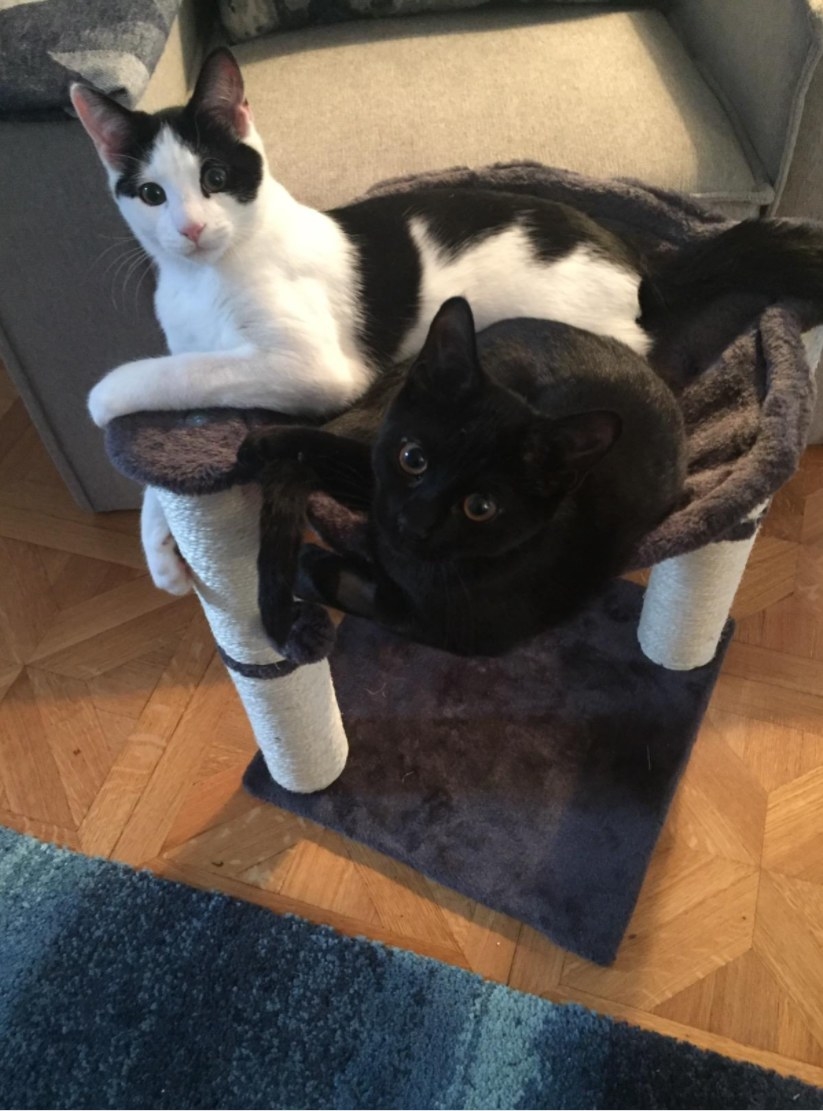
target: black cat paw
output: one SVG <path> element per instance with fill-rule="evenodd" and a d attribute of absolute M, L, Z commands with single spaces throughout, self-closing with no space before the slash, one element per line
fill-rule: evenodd
<path fill-rule="evenodd" d="M 292 429 L 273 428 L 250 431 L 238 448 L 237 461 L 241 473 L 250 477 L 256 477 L 270 463 L 292 460 L 299 461 L 301 455 L 299 438 L 294 436 Z"/>
<path fill-rule="evenodd" d="M 285 658 L 297 664 L 313 663 L 326 658 L 332 651 L 336 638 L 336 629 L 327 611 L 320 605 L 310 602 L 297 602 L 294 607 L 294 619 L 288 637 L 280 649 Z"/>
<path fill-rule="evenodd" d="M 237 453 L 237 465 L 242 477 L 254 478 L 258 475 L 267 461 L 267 456 L 264 452 L 264 444 L 269 434 L 257 431 L 249 433 L 241 443 Z"/>
<path fill-rule="evenodd" d="M 301 547 L 295 586 L 295 592 L 300 599 L 325 604 L 333 604 L 337 592 L 340 564 L 340 556 L 314 545 L 306 544 Z"/>

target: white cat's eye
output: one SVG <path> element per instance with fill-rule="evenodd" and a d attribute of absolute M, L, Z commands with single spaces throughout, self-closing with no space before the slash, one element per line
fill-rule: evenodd
<path fill-rule="evenodd" d="M 414 441 L 408 441 L 401 446 L 398 458 L 399 465 L 404 472 L 413 476 L 420 476 L 427 470 L 428 461 L 422 447 Z"/>
<path fill-rule="evenodd" d="M 227 174 L 225 168 L 218 166 L 209 166 L 204 169 L 202 176 L 202 183 L 204 188 L 210 193 L 220 192 L 226 188 L 227 180 Z"/>
<path fill-rule="evenodd" d="M 498 514 L 498 506 L 492 498 L 479 493 L 474 493 L 467 496 L 463 502 L 463 511 L 468 519 L 477 523 L 483 523 L 491 520 Z"/>
<path fill-rule="evenodd" d="M 152 182 L 146 182 L 141 185 L 138 190 L 138 194 L 141 200 L 146 204 L 150 206 L 157 206 L 163 204 L 167 198 L 164 190 L 159 184 Z"/>

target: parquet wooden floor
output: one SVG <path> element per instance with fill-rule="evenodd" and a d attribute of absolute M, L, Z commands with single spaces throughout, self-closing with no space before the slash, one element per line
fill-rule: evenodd
<path fill-rule="evenodd" d="M 736 603 L 738 630 L 689 767 L 677 794 L 617 963 L 605 970 L 562 952 L 530 929 L 444 889 L 386 858 L 245 796 L 238 783 L 253 749 L 252 737 L 193 598 L 175 600 L 153 589 L 142 567 L 134 513 L 91 517 L 76 508 L 57 476 L 10 385 L 0 380 L 0 823 L 82 851 L 129 862 L 195 886 L 209 888 L 421 952 L 554 1000 L 577 1000 L 595 1009 L 823 1084 L 823 448 L 809 450 L 800 473 L 775 501 Z"/>

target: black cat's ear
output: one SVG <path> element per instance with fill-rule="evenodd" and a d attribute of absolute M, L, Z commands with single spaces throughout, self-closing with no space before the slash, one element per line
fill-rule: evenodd
<path fill-rule="evenodd" d="M 468 391 L 481 381 L 482 375 L 477 349 L 474 319 L 468 301 L 461 297 L 453 297 L 445 302 L 434 317 L 422 349 L 410 372 L 409 378 L 429 390 L 447 394 L 452 397 Z"/>
<path fill-rule="evenodd" d="M 594 410 L 554 420 L 541 420 L 525 439 L 524 455 L 528 463 L 539 471 L 550 487 L 553 479 L 572 487 L 609 452 L 622 434 L 622 422 L 617 413 L 605 410 Z"/>
<path fill-rule="evenodd" d="M 93 142 L 103 163 L 111 169 L 117 171 L 123 169 L 123 160 L 131 141 L 133 130 L 133 113 L 106 95 L 91 87 L 75 82 L 70 88 L 70 97 L 78 118 Z"/>
<path fill-rule="evenodd" d="M 219 47 L 210 53 L 203 64 L 189 105 L 195 112 L 207 114 L 219 122 L 238 138 L 244 139 L 251 128 L 252 114 L 245 93 L 243 80 L 239 65 L 231 51 L 224 47 Z"/>

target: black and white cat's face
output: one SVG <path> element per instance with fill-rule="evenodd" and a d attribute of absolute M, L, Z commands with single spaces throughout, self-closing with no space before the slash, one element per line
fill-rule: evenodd
<path fill-rule="evenodd" d="M 120 211 L 145 249 L 157 259 L 182 258 L 211 263 L 248 236 L 256 225 L 265 163 L 262 145 L 253 125 L 238 65 L 229 51 L 222 48 L 212 53 L 204 64 L 191 99 L 184 107 L 151 114 L 128 110 L 95 89 L 74 84 L 70 94 L 78 116 L 96 146 Z"/>
<path fill-rule="evenodd" d="M 379 532 L 395 548 L 423 561 L 500 557 L 545 529 L 565 497 L 604 456 L 620 436 L 621 421 L 613 411 L 593 411 L 553 420 L 535 412 L 522 398 L 494 382 L 482 369 L 477 351 L 473 319 L 467 301 L 455 297 L 443 305 L 432 323 L 424 348 L 385 417 L 373 454 L 376 488 L 372 514 Z"/>

